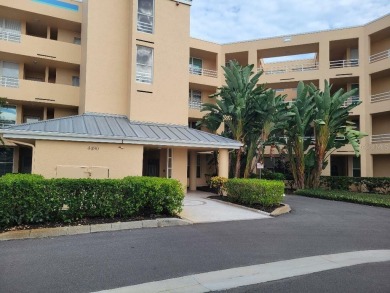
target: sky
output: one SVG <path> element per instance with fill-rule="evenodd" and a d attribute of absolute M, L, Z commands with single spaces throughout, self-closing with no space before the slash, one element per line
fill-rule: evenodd
<path fill-rule="evenodd" d="M 390 13 L 390 0 L 385 0 L 193 0 L 191 11 L 191 37 L 222 44 L 226 43 L 309 32 L 362 25 Z"/>

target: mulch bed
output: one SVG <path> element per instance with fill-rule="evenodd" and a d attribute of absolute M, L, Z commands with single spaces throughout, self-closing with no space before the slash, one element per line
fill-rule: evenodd
<path fill-rule="evenodd" d="M 256 209 L 262 211 L 269 213 L 271 213 L 276 209 L 283 206 L 284 205 L 278 205 L 269 207 L 265 207 L 260 204 L 244 205 L 246 204 L 239 203 L 232 201 L 229 197 L 225 196 L 221 196 L 215 195 L 217 196 L 212 196 L 208 197 L 211 199 L 222 200 L 220 201 L 228 202 L 243 206 L 250 208 Z"/>
<path fill-rule="evenodd" d="M 0 233 L 4 232 L 22 230 L 34 229 L 47 228 L 66 227 L 73 226 L 82 226 L 86 225 L 105 224 L 120 222 L 126 222 L 146 220 L 152 220 L 160 218 L 165 218 L 169 217 L 172 218 L 174 217 L 179 218 L 178 216 L 166 215 L 153 215 L 146 217 L 141 217 L 143 216 L 128 218 L 118 218 L 120 217 L 112 218 L 87 218 L 76 221 L 71 223 L 55 222 L 32 224 L 25 224 L 11 227 L 3 229 L 0 228 Z"/>

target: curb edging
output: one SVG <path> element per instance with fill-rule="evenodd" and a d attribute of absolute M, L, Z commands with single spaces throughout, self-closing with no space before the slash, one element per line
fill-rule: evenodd
<path fill-rule="evenodd" d="M 13 231 L 5 232 L 0 234 L 0 241 L 18 240 L 25 239 L 32 239 L 65 236 L 85 234 L 114 231 L 128 230 L 148 228 L 156 228 L 191 225 L 193 224 L 191 221 L 183 219 L 173 218 L 159 218 L 161 219 L 126 222 L 120 222 L 100 224 L 77 226 L 73 226 L 50 228 L 45 228 Z"/>

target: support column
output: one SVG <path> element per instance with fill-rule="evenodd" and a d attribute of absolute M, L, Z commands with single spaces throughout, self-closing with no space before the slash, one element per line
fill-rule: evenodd
<path fill-rule="evenodd" d="M 197 152 L 195 151 L 190 151 L 190 166 L 189 183 L 189 187 L 190 191 L 196 191 L 197 184 L 196 179 L 197 167 Z"/>
<path fill-rule="evenodd" d="M 226 149 L 223 149 L 219 150 L 219 164 L 218 176 L 228 178 L 229 176 L 229 151 Z"/>

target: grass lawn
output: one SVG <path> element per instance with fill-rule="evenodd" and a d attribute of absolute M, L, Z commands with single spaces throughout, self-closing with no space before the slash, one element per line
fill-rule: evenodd
<path fill-rule="evenodd" d="M 390 195 L 381 194 L 365 193 L 360 193 L 347 191 L 337 190 L 308 189 L 300 190 L 295 191 L 295 194 L 309 197 L 325 199 L 333 200 L 338 201 L 342 201 L 355 203 L 390 208 Z"/>

